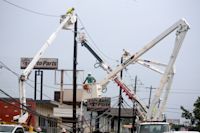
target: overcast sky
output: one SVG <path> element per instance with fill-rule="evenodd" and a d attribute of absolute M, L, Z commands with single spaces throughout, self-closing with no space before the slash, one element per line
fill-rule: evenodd
<path fill-rule="evenodd" d="M 182 105 L 189 110 L 193 110 L 193 104 L 200 94 L 199 82 L 200 78 L 200 62 L 198 58 L 200 55 L 199 49 L 200 21 L 199 9 L 200 1 L 198 0 L 109 0 L 34 0 L 0 0 L 0 14 L 1 18 L 0 25 L 0 61 L 6 65 L 13 71 L 19 74 L 23 71 L 20 68 L 20 57 L 33 57 L 48 38 L 56 29 L 59 24 L 59 16 L 65 13 L 68 8 L 75 7 L 78 16 L 82 23 L 78 22 L 79 29 L 84 29 L 89 35 L 88 40 L 90 44 L 104 60 L 114 68 L 118 65 L 124 48 L 131 53 L 134 53 L 141 49 L 141 48 L 159 34 L 181 18 L 185 18 L 189 23 L 191 28 L 188 32 L 184 41 L 176 62 L 176 72 L 168 102 L 166 111 L 168 118 L 180 118 L 180 106 Z M 48 49 L 45 53 L 44 57 L 59 59 L 59 69 L 73 69 L 73 32 L 62 30 L 59 34 L 54 43 Z M 137 74 L 139 81 L 137 82 L 143 85 L 138 85 L 137 92 L 139 96 L 144 102 L 148 103 L 149 90 L 144 87 L 158 87 L 160 75 L 138 65 L 130 65 L 124 73 L 124 78 L 128 84 L 134 84 L 134 79 Z M 94 66 L 96 59 L 84 48 L 78 45 L 78 69 L 84 70 L 85 77 L 88 72 L 90 72 L 96 77 L 97 82 L 102 80 L 107 74 L 100 68 L 95 69 Z M 147 53 L 141 58 L 167 63 L 175 37 L 175 33 L 172 33 L 169 37 Z M 0 88 L 15 97 L 19 97 L 18 88 L 18 78 L 4 67 L 0 69 Z M 44 87 L 45 99 L 53 98 L 53 91 L 60 86 L 54 84 L 54 71 L 44 71 L 44 83 L 54 88 Z M 118 89 L 116 85 L 109 83 L 107 92 L 103 95 L 113 97 L 118 95 Z M 33 98 L 33 88 L 26 86 L 27 90 L 27 97 Z M 72 82 L 70 75 L 66 75 L 67 82 Z M 33 81 L 34 72 L 29 76 Z M 33 87 L 34 82 L 28 81 Z M 80 76 L 83 81 L 84 77 Z"/>

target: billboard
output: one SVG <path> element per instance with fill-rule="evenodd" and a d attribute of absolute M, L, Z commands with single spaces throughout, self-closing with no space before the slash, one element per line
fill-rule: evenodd
<path fill-rule="evenodd" d="M 56 58 L 43 58 L 39 59 L 39 60 L 34 67 L 34 69 L 52 69 L 50 70 L 54 69 L 53 70 L 58 68 L 58 59 Z M 33 58 L 30 58 L 22 57 L 20 63 L 20 65 L 21 69 L 25 69 L 31 61 Z"/>
<path fill-rule="evenodd" d="M 87 110 L 90 111 L 105 111 L 105 110 L 110 108 L 111 102 L 111 98 L 109 97 L 104 97 L 100 98 L 96 98 L 88 99 L 87 102 Z"/>

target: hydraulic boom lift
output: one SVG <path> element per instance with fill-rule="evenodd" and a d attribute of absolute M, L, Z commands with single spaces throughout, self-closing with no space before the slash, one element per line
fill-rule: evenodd
<path fill-rule="evenodd" d="M 136 105 L 138 106 L 136 106 L 138 113 L 139 117 L 144 120 L 145 119 L 146 111 L 147 110 L 146 107 L 139 99 L 134 93 L 134 92 L 131 91 L 131 89 L 129 89 L 117 75 L 119 73 L 116 73 L 116 76 L 114 80 L 117 85 L 120 86 L 120 87 L 126 94 L 129 98 L 130 99 L 134 101 L 136 101 Z M 108 74 L 112 73 L 113 70 L 112 70 L 110 66 L 105 63 L 101 57 L 100 59 L 100 55 L 99 57 L 94 50 L 88 45 L 86 40 L 84 34 L 80 34 L 79 39 L 81 43 L 81 45 L 86 47 L 98 61 L 99 64 L 103 70 L 105 70 Z M 103 90 L 102 86 L 103 87 L 107 87 L 106 86 L 108 82 L 105 84 L 101 84 L 101 83 L 96 85 L 95 88 L 95 89 L 99 90 Z"/>
<path fill-rule="evenodd" d="M 68 29 L 74 24 L 76 20 L 76 16 L 73 14 L 74 8 L 71 8 L 71 10 L 70 8 L 66 14 L 62 16 L 62 18 L 61 22 L 59 26 L 56 30 L 48 39 L 36 54 L 33 58 L 29 65 L 26 68 L 22 73 L 19 79 L 19 83 L 20 101 L 21 105 L 20 106 L 21 110 L 21 114 L 13 117 L 15 118 L 12 119 L 19 121 L 17 122 L 21 123 L 25 123 L 28 117 L 28 112 L 27 112 L 25 107 L 27 106 L 26 103 L 26 98 L 25 85 L 24 85 L 26 80 L 27 80 L 32 70 L 37 62 L 42 56 L 45 52 L 46 50 L 52 43 L 55 39 L 57 35 L 61 29 Z"/>
<path fill-rule="evenodd" d="M 173 77 L 173 67 L 177 56 L 184 39 L 185 36 L 189 28 L 189 26 L 186 21 L 187 20 L 181 19 L 174 24 L 158 36 L 146 45 L 139 51 L 129 57 L 125 62 L 121 64 L 114 70 L 109 74 L 108 75 L 105 79 L 100 82 L 101 85 L 106 85 L 110 80 L 114 80 L 116 83 L 117 76 L 116 74 L 129 65 L 136 62 L 143 54 L 153 47 L 171 33 L 176 30 L 176 37 L 173 51 L 169 61 L 163 75 L 164 75 L 161 79 L 160 84 L 152 101 L 152 103 L 149 108 L 147 112 L 147 120 L 158 120 L 164 109 L 166 104 L 167 98 L 169 93 L 168 90 L 163 101 L 163 103 L 161 107 L 160 105 L 159 112 L 160 113 L 154 115 L 153 112 L 154 108 L 156 108 L 156 104 L 157 104 L 165 86 L 166 86 L 167 81 L 168 83 L 167 87 L 170 88 Z M 124 92 L 129 94 L 127 95 L 130 96 L 132 95 L 130 91 L 128 89 Z"/>
<path fill-rule="evenodd" d="M 153 110 L 157 107 L 156 106 L 165 87 L 170 88 L 172 81 L 174 73 L 173 67 L 177 56 L 185 36 L 189 28 L 189 26 L 186 21 L 187 20 L 181 19 L 174 24 L 159 35 L 154 39 L 148 43 L 140 50 L 134 54 L 130 56 L 121 64 L 113 70 L 107 65 L 106 65 L 100 57 L 88 46 L 84 37 L 80 37 L 81 43 L 84 46 L 96 57 L 103 69 L 107 71 L 108 74 L 105 79 L 100 82 L 99 85 L 103 88 L 105 88 L 108 83 L 112 80 L 120 86 L 120 87 L 130 99 L 136 101 L 137 105 L 136 105 L 138 113 L 142 116 L 143 120 L 160 120 L 160 116 L 164 110 L 169 92 L 168 88 L 164 97 L 163 103 L 160 107 L 158 112 L 155 114 L 153 114 Z M 163 73 L 163 77 L 161 79 L 160 84 L 152 101 L 152 103 L 149 108 L 150 109 L 146 109 L 146 108 L 139 99 L 134 93 L 134 92 L 129 89 L 118 76 L 118 73 L 129 65 L 137 62 L 141 64 L 142 64 L 142 60 L 139 60 L 139 56 L 140 57 L 145 53 L 152 48 L 158 43 L 175 30 L 176 30 L 176 37 L 175 42 L 174 49 L 170 58 L 170 60 L 167 65 L 166 69 L 164 72 L 160 72 L 160 71 L 151 67 L 148 68 L 150 68 L 161 73 Z M 144 61 L 143 64 L 145 64 Z"/>

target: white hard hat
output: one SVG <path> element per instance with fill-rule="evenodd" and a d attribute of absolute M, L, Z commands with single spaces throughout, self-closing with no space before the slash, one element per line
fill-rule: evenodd
<path fill-rule="evenodd" d="M 40 127 L 37 127 L 36 131 L 39 132 L 41 132 L 42 131 Z"/>
<path fill-rule="evenodd" d="M 62 128 L 62 133 L 65 133 L 66 131 L 66 129 L 64 128 Z"/>

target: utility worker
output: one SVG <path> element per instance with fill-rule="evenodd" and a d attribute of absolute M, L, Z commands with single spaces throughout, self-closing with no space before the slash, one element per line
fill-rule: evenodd
<path fill-rule="evenodd" d="M 72 14 L 75 9 L 73 7 L 69 9 L 68 9 L 66 14 Z"/>
<path fill-rule="evenodd" d="M 73 8 L 69 8 L 66 13 L 67 14 L 61 15 L 60 22 L 61 24 L 62 22 L 66 17 L 68 15 L 72 15 L 75 9 L 72 7 Z M 68 26 L 73 24 L 74 22 L 73 23 L 74 19 L 72 22 L 72 18 L 71 17 L 71 21 L 67 22 L 66 26 L 67 25 Z M 63 28 L 65 29 L 65 25 Z M 66 29 L 68 29 L 67 27 Z"/>
<path fill-rule="evenodd" d="M 92 87 L 90 86 L 96 82 L 96 79 L 92 76 L 91 76 L 90 72 L 83 83 L 84 84 L 83 87 L 89 94 Z M 86 84 L 85 85 L 85 83 L 86 83 Z"/>
<path fill-rule="evenodd" d="M 33 133 L 33 126 L 31 124 L 29 127 L 29 132 L 32 133 Z"/>
<path fill-rule="evenodd" d="M 86 80 L 88 84 L 92 84 L 96 82 L 96 79 L 92 76 L 91 76 L 90 72 L 83 83 L 84 84 L 85 84 Z"/>

